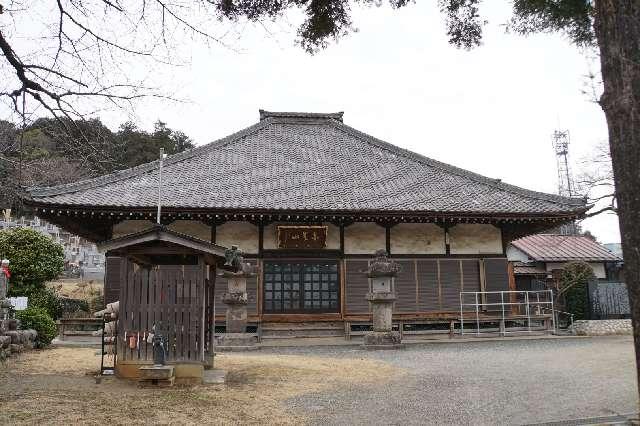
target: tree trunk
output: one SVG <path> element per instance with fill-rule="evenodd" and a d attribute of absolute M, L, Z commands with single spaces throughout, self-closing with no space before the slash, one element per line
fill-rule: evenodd
<path fill-rule="evenodd" d="M 595 0 L 595 31 L 600 50 L 601 66 L 604 88 L 600 103 L 605 114 L 608 125 L 609 139 L 618 205 L 618 212 L 625 265 L 624 273 L 629 295 L 634 332 L 635 353 L 637 369 L 636 374 L 640 378 L 640 2 L 636 0 Z"/>

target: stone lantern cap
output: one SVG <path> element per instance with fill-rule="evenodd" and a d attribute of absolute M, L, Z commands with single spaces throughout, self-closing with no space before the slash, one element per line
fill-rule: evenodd
<path fill-rule="evenodd" d="M 401 268 L 399 264 L 392 260 L 388 258 L 388 253 L 383 249 L 378 249 L 374 254 L 375 258 L 369 265 L 366 271 L 368 278 L 381 277 L 395 277 L 398 272 L 400 272 Z"/>

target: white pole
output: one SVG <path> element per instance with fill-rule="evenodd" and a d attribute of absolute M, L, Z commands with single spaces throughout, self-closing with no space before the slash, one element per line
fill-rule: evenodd
<path fill-rule="evenodd" d="M 166 157 L 164 153 L 164 148 L 160 148 L 159 169 L 158 192 L 157 215 L 157 224 L 161 224 L 161 207 L 162 187 L 162 183 L 163 161 L 165 157 Z"/>

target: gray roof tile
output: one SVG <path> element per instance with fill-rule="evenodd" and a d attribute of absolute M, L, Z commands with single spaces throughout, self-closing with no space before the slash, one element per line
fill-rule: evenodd
<path fill-rule="evenodd" d="M 325 114 L 309 113 L 273 113 L 261 110 L 261 121 L 237 133 L 207 145 L 169 157 L 165 162 L 163 177 L 163 206 L 223 209 L 370 211 L 411 212 L 449 212 L 534 214 L 578 212 L 585 210 L 585 201 L 526 190 L 436 161 L 379 140 L 342 123 L 342 113 Z M 158 161 L 93 179 L 49 188 L 32 188 L 29 193 L 36 204 L 151 207 L 157 203 Z"/>

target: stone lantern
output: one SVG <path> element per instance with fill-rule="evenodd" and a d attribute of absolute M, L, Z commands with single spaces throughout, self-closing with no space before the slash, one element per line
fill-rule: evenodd
<path fill-rule="evenodd" d="M 219 341 L 218 350 L 243 350 L 258 349 L 259 347 L 255 346 L 256 340 L 255 335 L 246 332 L 247 322 L 248 318 L 247 309 L 248 298 L 247 291 L 247 278 L 255 276 L 253 269 L 249 264 L 243 262 L 242 252 L 236 246 L 232 246 L 232 248 L 225 251 L 225 263 L 222 271 L 219 275 L 227 280 L 227 290 L 222 296 L 222 301 L 227 305 L 226 316 L 226 333 L 220 337 Z"/>
<path fill-rule="evenodd" d="M 395 276 L 400 270 L 400 265 L 388 258 L 388 253 L 384 250 L 378 250 L 375 254 L 375 258 L 370 264 L 366 272 L 369 279 L 369 292 L 366 297 L 371 306 L 373 321 L 373 330 L 365 334 L 364 339 L 364 347 L 368 349 L 392 349 L 401 347 L 401 337 L 400 332 L 392 331 L 392 320 L 393 304 L 396 299 L 395 290 Z"/>

